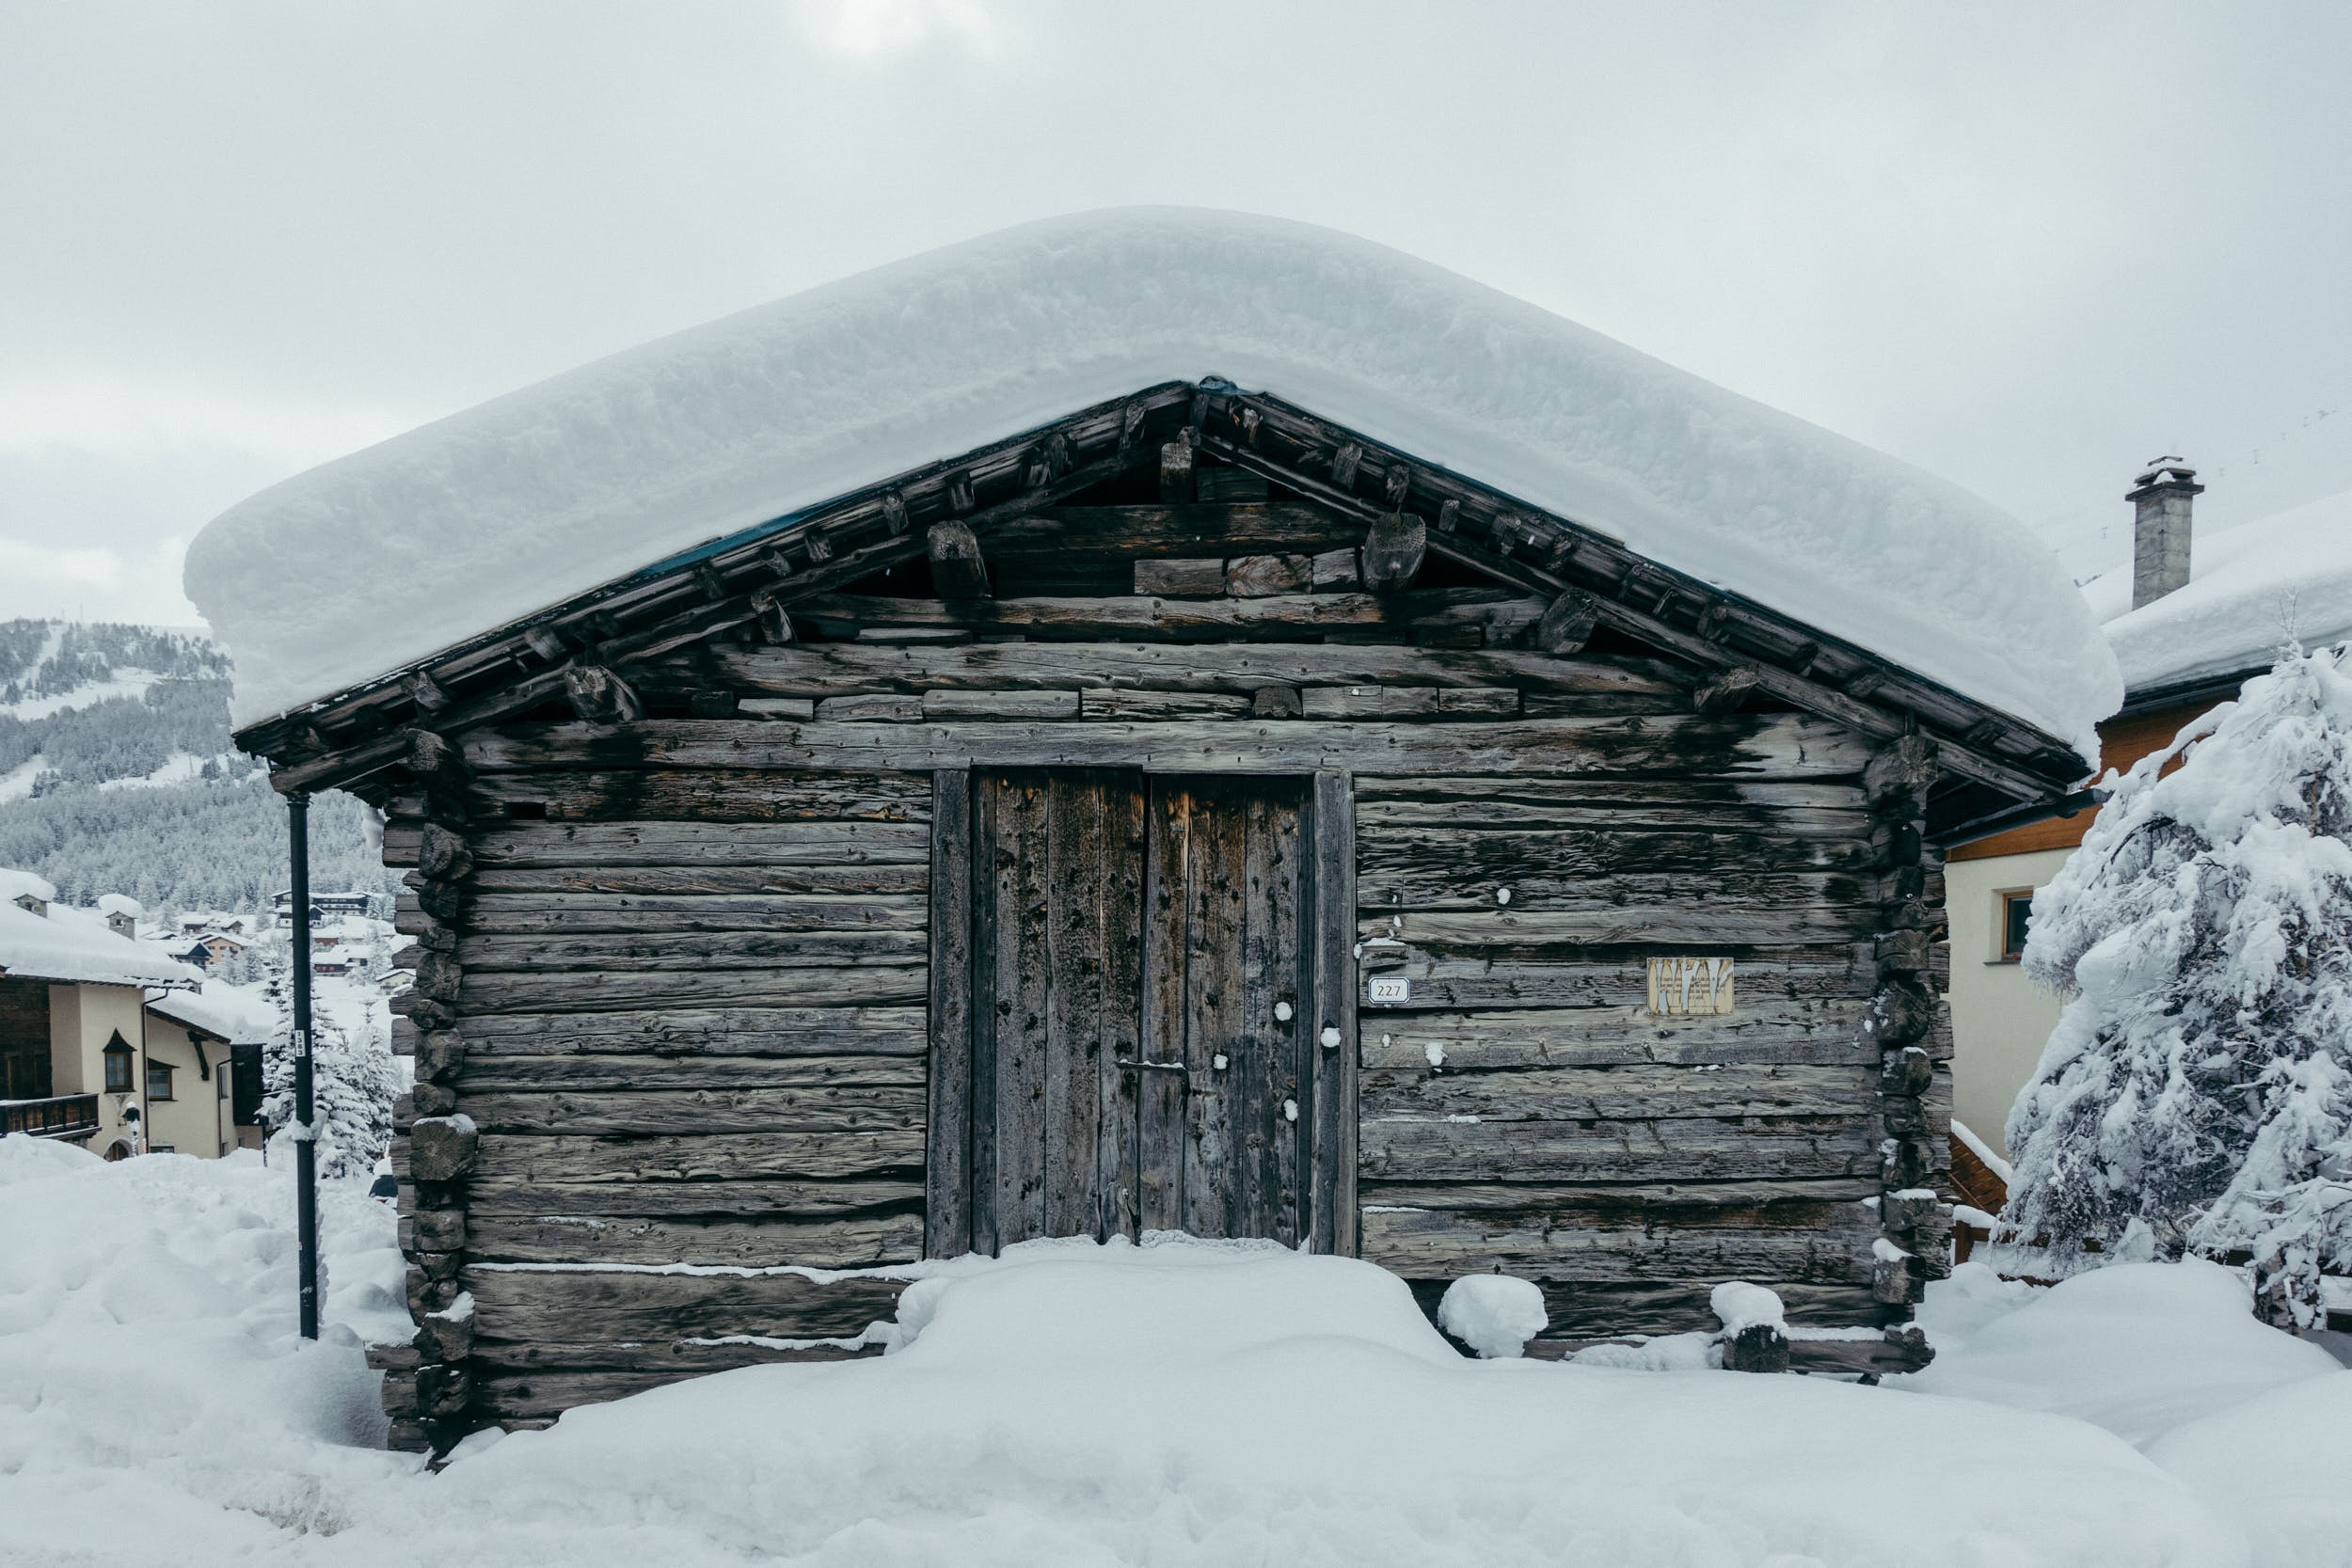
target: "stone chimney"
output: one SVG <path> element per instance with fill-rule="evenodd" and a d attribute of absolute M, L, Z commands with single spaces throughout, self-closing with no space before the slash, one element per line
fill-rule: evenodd
<path fill-rule="evenodd" d="M 24 893 L 17 895 L 13 901 L 18 908 L 37 916 L 46 917 L 48 906 L 46 901 L 33 893 Z"/>
<path fill-rule="evenodd" d="M 107 913 L 106 919 L 109 929 L 115 934 L 127 938 L 135 938 L 137 919 L 136 915 L 127 911 L 117 911 Z"/>
<path fill-rule="evenodd" d="M 2206 488 L 2195 482 L 2195 470 L 2174 456 L 2153 459 L 2125 498 L 2136 505 L 2133 578 L 2133 608 L 2137 610 L 2186 585 L 2191 574 L 2192 500 Z"/>

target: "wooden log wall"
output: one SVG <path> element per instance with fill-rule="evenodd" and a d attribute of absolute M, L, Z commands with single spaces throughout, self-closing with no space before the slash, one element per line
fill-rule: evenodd
<path fill-rule="evenodd" d="M 1677 779 L 1422 775 L 1358 779 L 1359 906 L 1367 989 L 1360 1016 L 1362 1255 L 1405 1275 L 1430 1306 L 1459 1275 L 1500 1268 L 1543 1285 L 1556 1338 L 1711 1329 L 1710 1286 L 1740 1277 L 1778 1290 L 1799 1322 L 1867 1323 L 1915 1294 L 1890 1294 L 1874 1254 L 1888 1194 L 1930 1180 L 1924 1141 L 1948 1122 L 1948 1069 L 1904 1022 L 1896 1053 L 1914 1098 L 1889 1101 L 1886 1003 L 1888 930 L 1931 936 L 1926 899 L 1942 900 L 1904 819 L 1876 805 L 1855 752 L 1788 758 L 1760 779 L 1703 772 Z M 1684 955 L 1732 958 L 1736 1005 L 1729 1014 L 1661 1016 L 1648 1010 L 1647 960 Z M 1373 1001 L 1374 975 L 1405 979 L 1407 1001 Z M 1902 1238 L 1932 1256 L 1930 1214 Z"/>
<path fill-rule="evenodd" d="M 1316 775 L 1319 821 L 1354 820 L 1355 953 L 1344 926 L 1316 940 L 1358 967 L 1356 1197 L 1316 1230 L 1409 1278 L 1429 1304 L 1460 1274 L 1502 1268 L 1543 1284 L 1558 1340 L 1709 1326 L 1708 1290 L 1736 1276 L 1778 1289 L 1799 1320 L 1848 1323 L 1899 1318 L 1942 1255 L 1937 1182 L 1950 1110 L 1939 868 L 1918 832 L 1934 758 L 1913 738 L 1877 747 L 1827 719 L 1747 705 L 1648 658 L 1535 650 L 1545 602 L 1482 588 L 1363 593 L 1360 550 L 1328 550 L 1328 523 L 1237 506 L 1300 564 L 1216 553 L 1200 508 L 1177 507 L 1128 555 L 1133 594 L 911 600 L 830 594 L 791 611 L 836 641 L 712 645 L 628 673 L 668 698 L 645 718 L 627 680 L 579 696 L 578 718 L 416 737 L 385 848 L 410 874 L 399 921 L 419 939 L 404 1028 L 419 1071 L 396 1147 L 418 1344 L 381 1355 L 400 1443 L 442 1444 L 479 1423 L 536 1424 L 570 1405 L 750 1359 L 840 1354 L 892 1306 L 923 1240 L 933 781 L 981 767 Z M 1646 1011 L 1649 958 L 1731 957 L 1739 1004 L 1727 1016 L 1660 1017 Z M 1382 977 L 1409 982 L 1404 1004 L 1372 999 Z M 1408 538 L 1379 569 L 1410 579 Z"/>
<path fill-rule="evenodd" d="M 398 1444 L 438 1447 L 479 1424 L 541 1425 L 566 1407 L 735 1365 L 860 1353 L 795 1341 L 852 1340 L 893 1312 L 899 1281 L 865 1275 L 820 1282 L 819 1273 L 913 1262 L 922 1250 L 930 778 L 922 774 L 724 769 L 462 775 L 452 793 L 395 801 L 386 857 L 410 869 L 398 924 L 420 938 L 404 1026 L 419 1072 L 396 1148 L 418 1345 L 380 1356 Z"/>

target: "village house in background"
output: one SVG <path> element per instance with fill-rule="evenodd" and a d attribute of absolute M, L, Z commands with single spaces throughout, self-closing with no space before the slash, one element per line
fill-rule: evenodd
<path fill-rule="evenodd" d="M 2352 492 L 2194 540 L 2193 499 L 2204 490 L 2189 467 L 2169 456 L 2149 466 L 2126 498 L 2136 507 L 2132 562 L 2084 587 L 2127 681 L 2124 706 L 2100 725 L 2103 767 L 2125 771 L 2273 664 L 2284 643 L 2323 646 L 2352 635 Z M 1951 937 L 1956 1177 L 1970 1205 L 1996 1213 L 2005 1196 L 2005 1125 L 2017 1094 L 2033 1074 L 2065 1000 L 2031 986 L 2019 967 L 2034 893 L 2051 880 L 2097 817 L 2095 806 L 1952 847 L 1946 866 Z"/>
<path fill-rule="evenodd" d="M 274 1017 L 240 992 L 205 985 L 203 974 L 137 939 L 138 907 L 129 899 L 109 895 L 95 912 L 56 904 L 50 884 L 24 872 L 0 871 L 0 1131 L 77 1142 L 111 1159 L 152 1151 L 216 1157 L 253 1138 L 261 1086 L 260 1053 Z"/>

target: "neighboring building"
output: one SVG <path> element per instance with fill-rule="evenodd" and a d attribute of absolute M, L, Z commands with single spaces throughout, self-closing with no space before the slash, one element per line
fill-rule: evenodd
<path fill-rule="evenodd" d="M 314 926 L 328 918 L 341 916 L 366 917 L 372 906 L 372 895 L 362 892 L 343 892 L 325 893 L 313 892 L 309 902 Z M 272 908 L 276 918 L 282 923 L 291 917 L 293 906 L 291 890 L 281 890 L 273 895 Z"/>
<path fill-rule="evenodd" d="M 2203 489 L 2175 458 L 2153 464 L 2127 497 L 2136 506 L 2133 562 L 2085 586 L 2126 680 L 2125 705 L 2100 726 L 2103 767 L 2122 770 L 2173 742 L 2182 730 L 2272 665 L 2289 637 L 2314 647 L 2352 637 L 2352 492 L 2192 541 L 2192 499 Z M 2050 882 L 2095 819 L 2095 807 L 1953 847 L 1947 854 L 1947 885 L 1953 951 L 1954 1117 L 1996 1153 L 2006 1156 L 2004 1127 L 2016 1094 L 2033 1075 L 2063 1000 L 2030 985 L 2018 965 L 2033 893 Z"/>
<path fill-rule="evenodd" d="M 224 1153 L 234 1148 L 262 1148 L 265 1130 L 260 1123 L 261 1077 L 260 1055 L 277 1026 L 276 1010 L 250 993 L 209 982 L 198 991 L 170 991 L 153 998 L 147 1004 L 149 1131 L 152 1149 L 203 1155 Z M 240 1086 L 235 1072 L 241 1046 L 248 1057 L 245 1083 Z M 184 1069 L 192 1056 L 195 1069 L 192 1076 Z"/>
<path fill-rule="evenodd" d="M 135 940 L 135 905 L 116 897 L 96 912 L 56 904 L 52 886 L 24 872 L 0 873 L 0 1132 L 65 1139 L 116 1159 L 154 1149 L 215 1157 L 236 1142 L 231 1107 L 220 1101 L 225 1048 L 240 1030 L 218 1017 L 223 1005 L 192 997 L 203 983 L 200 973 Z M 189 1027 L 177 1014 L 203 1012 L 211 1022 Z"/>
<path fill-rule="evenodd" d="M 1544 1289 L 1547 1354 L 1619 1333 L 1711 1327 L 1710 1289 L 1731 1277 L 1772 1285 L 1804 1324 L 1898 1324 L 1945 1255 L 1947 1126 L 1939 832 L 2070 790 L 2114 676 L 2080 598 L 2015 525 L 1964 493 L 1424 265 L 1320 230 L 1212 214 L 1147 213 L 1021 230 L 625 355 L 289 481 L 214 525 L 191 554 L 190 587 L 240 661 L 244 746 L 288 789 L 348 788 L 385 809 L 416 983 L 396 1002 L 420 1078 L 394 1148 L 419 1341 L 382 1355 L 397 1445 L 418 1447 L 724 1366 L 821 1354 L 891 1312 L 910 1263 L 1041 1237 L 1189 1230 L 1360 1256 L 1394 1270 L 1430 1308 L 1455 1277 L 1503 1269 Z M 1848 1370 L 1916 1364 L 1923 1341 L 1871 1334 L 1797 1346 Z"/>
<path fill-rule="evenodd" d="M 210 969 L 227 961 L 244 951 L 246 944 L 235 937 L 220 931 L 208 931 L 186 947 L 172 954 L 178 960 L 201 968 Z"/>

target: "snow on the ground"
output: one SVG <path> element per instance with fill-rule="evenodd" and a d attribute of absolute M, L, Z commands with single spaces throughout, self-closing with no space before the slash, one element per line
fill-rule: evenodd
<path fill-rule="evenodd" d="M 1950 1375 L 1981 1359 L 1972 1396 L 1721 1371 L 1643 1372 L 1458 1354 L 1424 1320 L 1401 1282 L 1371 1265 L 1245 1243 L 1031 1243 L 1001 1259 L 936 1266 L 903 1297 L 895 1352 L 882 1359 L 746 1369 L 570 1413 L 550 1432 L 477 1440 L 441 1475 L 366 1446 L 382 1431 L 358 1340 L 405 1329 L 389 1211 L 340 1185 L 326 1197 L 330 1332 L 309 1349 L 292 1338 L 291 1186 L 282 1168 L 156 1155 L 114 1164 L 20 1138 L 0 1145 L 0 1561 L 230 1564 L 1674 1564 L 1678 1568 L 2042 1565 L 2309 1568 L 2352 1560 L 2352 1511 L 2335 1464 L 2352 1437 L 2352 1373 L 2302 1374 L 2200 1272 L 2124 1267 L 2049 1291 L 1958 1274 L 1928 1304 Z M 2091 1370 L 2089 1404 L 2106 1414 L 2127 1361 L 2147 1384 L 2194 1386 L 2145 1452 L 2090 1420 L 2008 1404 L 2026 1382 L 2063 1383 L 2120 1321 L 2135 1350 Z"/>
<path fill-rule="evenodd" d="M 208 761 L 228 761 L 225 757 L 210 758 L 181 751 L 173 752 L 167 761 L 147 774 L 102 781 L 97 787 L 102 790 L 160 786 L 188 782 L 198 778 Z"/>
<path fill-rule="evenodd" d="M 2127 688 L 2139 690 L 2269 666 L 2290 638 L 2309 650 L 2352 638 L 2352 490 L 2270 516 L 2192 537 L 2192 578 L 2187 585 L 2135 611 L 2131 607 L 2132 575 L 2129 562 L 2083 585 L 2082 592 L 2112 644 Z"/>
<path fill-rule="evenodd" d="M 1982 1263 L 1963 1264 L 1933 1292 L 1920 1315 L 1939 1355 L 1927 1370 L 1894 1381 L 1913 1389 L 2078 1417 L 2144 1448 L 2173 1430 L 2284 1385 L 2340 1371 L 2337 1362 L 2324 1350 L 2265 1326 L 2252 1316 L 2250 1290 L 2238 1273 L 2198 1259 L 2175 1264 L 2121 1263 L 2087 1271 L 2048 1289 L 2004 1282 Z"/>
<path fill-rule="evenodd" d="M 1038 222 L 876 270 L 612 356 L 343 458 L 252 497 L 210 524 L 187 554 L 186 589 L 236 657 L 239 725 L 362 682 L 678 552 L 1164 381 L 1221 374 L 1620 538 L 1635 550 L 1878 652 L 2097 753 L 2092 725 L 2121 700 L 2113 661 L 2083 602 L 2044 545 L 2017 522 L 1958 486 L 1690 375 L 1545 310 L 1386 247 L 1307 224 L 1202 210 L 1136 208 Z"/>
<path fill-rule="evenodd" d="M 41 773 L 47 769 L 48 764 L 42 755 L 37 753 L 14 768 L 0 776 L 0 804 L 30 797 Z"/>
<path fill-rule="evenodd" d="M 84 683 L 67 691 L 44 696 L 28 696 L 11 704 L 0 705 L 0 713 L 29 722 L 71 709 L 92 706 L 112 698 L 143 699 L 149 689 L 160 677 L 156 673 L 125 667 L 114 670 L 107 680 Z"/>

